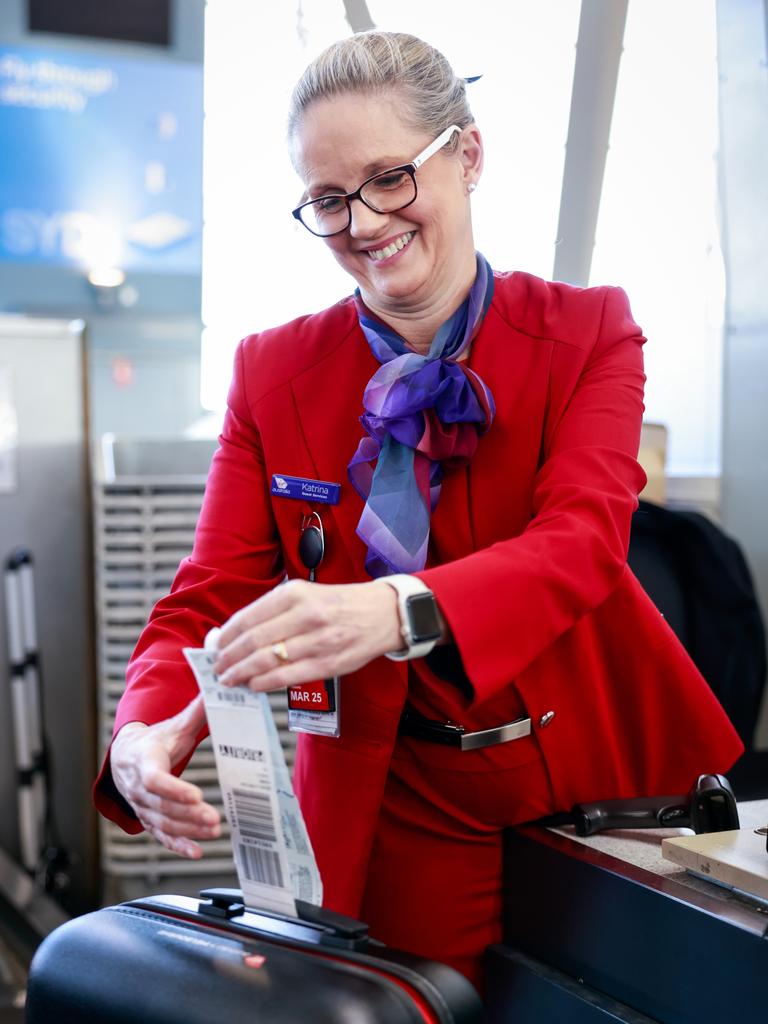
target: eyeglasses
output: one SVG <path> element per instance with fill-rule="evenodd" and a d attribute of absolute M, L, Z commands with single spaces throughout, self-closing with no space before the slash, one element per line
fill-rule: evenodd
<path fill-rule="evenodd" d="M 448 143 L 454 133 L 462 131 L 458 125 L 451 125 L 409 163 L 380 172 L 367 179 L 356 191 L 345 194 L 330 194 L 304 203 L 292 211 L 293 217 L 300 221 L 312 234 L 321 237 L 329 237 L 345 231 L 351 223 L 351 201 L 357 199 L 374 212 L 383 214 L 395 212 L 412 204 L 417 196 L 415 173 L 426 161 Z"/>

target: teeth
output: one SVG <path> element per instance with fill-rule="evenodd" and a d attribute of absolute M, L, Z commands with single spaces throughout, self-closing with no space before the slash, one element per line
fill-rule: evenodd
<path fill-rule="evenodd" d="M 369 256 L 373 259 L 378 261 L 392 256 L 397 252 L 403 249 L 410 241 L 413 238 L 414 232 L 407 232 L 401 236 L 384 248 L 379 250 L 369 250 Z"/>

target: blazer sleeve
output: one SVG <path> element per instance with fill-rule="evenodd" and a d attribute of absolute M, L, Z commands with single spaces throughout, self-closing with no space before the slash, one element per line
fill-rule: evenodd
<path fill-rule="evenodd" d="M 478 702 L 501 690 L 557 638 L 609 596 L 625 571 L 631 518 L 646 477 L 636 460 L 643 412 L 643 336 L 631 316 L 626 296 L 620 288 L 605 289 L 599 325 L 592 345 L 554 342 L 546 423 L 533 493 L 531 520 L 523 533 L 459 560 L 417 573 L 433 591 L 449 624 Z"/>
<path fill-rule="evenodd" d="M 247 399 L 244 346 L 242 342 L 236 354 L 234 375 L 219 446 L 213 457 L 191 555 L 181 563 L 168 596 L 157 603 L 130 659 L 126 675 L 127 685 L 117 710 L 113 736 L 127 722 L 138 721 L 150 724 L 169 718 L 186 706 L 198 694 L 195 679 L 183 656 L 183 647 L 200 647 L 209 629 L 222 624 L 230 615 L 277 585 L 285 575 L 272 513 L 259 430 L 250 413 Z M 93 790 L 97 810 L 133 833 L 141 828 L 113 784 L 108 751 Z M 186 761 L 175 768 L 178 775 L 185 767 Z"/>

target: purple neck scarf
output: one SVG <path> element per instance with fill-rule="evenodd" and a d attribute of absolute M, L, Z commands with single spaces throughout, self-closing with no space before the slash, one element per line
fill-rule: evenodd
<path fill-rule="evenodd" d="M 426 356 L 415 353 L 393 329 L 372 316 L 356 290 L 355 299 L 360 325 L 375 357 L 382 364 L 370 380 L 364 392 L 361 422 L 367 433 L 348 466 L 349 480 L 366 503 L 356 531 L 367 547 L 366 569 L 372 577 L 419 571 L 426 565 L 431 514 L 438 502 L 444 468 L 462 465 L 472 458 L 480 436 L 489 429 L 495 412 L 492 395 L 480 378 L 464 364 L 455 362 L 478 333 L 493 296 L 493 273 L 487 261 L 478 252 L 476 277 L 466 300 L 438 330 Z"/>

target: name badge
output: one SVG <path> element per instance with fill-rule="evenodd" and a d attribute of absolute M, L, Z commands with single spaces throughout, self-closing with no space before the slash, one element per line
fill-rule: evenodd
<path fill-rule="evenodd" d="M 335 737 L 339 737 L 339 677 L 322 681 L 296 685 L 288 688 L 288 722 L 290 731 Z"/>
<path fill-rule="evenodd" d="M 271 494 L 275 496 L 313 502 L 335 505 L 339 503 L 341 486 L 337 483 L 297 477 L 280 474 L 273 474 L 271 482 Z"/>
<path fill-rule="evenodd" d="M 332 679 L 321 682 L 296 685 L 288 688 L 288 707 L 292 710 L 306 710 L 322 712 L 336 711 L 335 690 Z"/>

